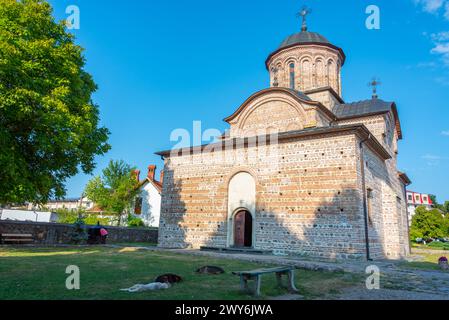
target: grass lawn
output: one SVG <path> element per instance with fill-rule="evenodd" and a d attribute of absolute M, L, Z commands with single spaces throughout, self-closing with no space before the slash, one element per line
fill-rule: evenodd
<path fill-rule="evenodd" d="M 439 253 L 434 253 L 418 252 L 417 254 L 422 257 L 422 261 L 404 262 L 402 265 L 406 267 L 416 269 L 433 270 L 437 270 L 441 271 L 441 269 L 438 264 L 438 261 L 440 257 L 444 256 L 449 257 L 449 255 L 443 255 Z"/>
<path fill-rule="evenodd" d="M 213 259 L 204 257 L 148 251 L 130 247 L 124 248 L 91 247 L 75 248 L 22 248 L 0 247 L 0 300 L 27 299 L 49 300 L 62 299 L 167 299 L 171 300 L 184 299 L 188 300 L 217 299 L 253 299 L 248 295 L 239 292 L 239 277 L 231 275 L 231 271 L 260 268 L 261 265 L 227 259 Z M 329 294 L 338 293 L 340 289 L 352 286 L 364 280 L 352 274 L 301 270 L 296 270 L 296 284 L 301 294 L 307 299 L 319 298 Z M 184 281 L 167 290 L 130 294 L 118 290 L 122 288 L 127 288 L 139 283 L 151 283 L 155 277 L 165 273 L 176 273 L 183 277 Z M 65 289 L 66 271 L 68 265 L 79 265 L 81 276 L 81 289 L 73 291 Z M 262 299 L 287 294 L 285 290 L 277 288 L 274 275 L 265 275 L 262 281 Z M 216 265 L 225 269 L 226 274 L 214 276 L 195 274 L 194 270 L 204 265 Z"/>
<path fill-rule="evenodd" d="M 412 243 L 412 248 L 416 248 L 432 250 L 445 250 L 449 251 L 449 243 L 437 242 L 433 242 L 427 245 Z M 448 253 L 449 255 L 449 252 Z"/>

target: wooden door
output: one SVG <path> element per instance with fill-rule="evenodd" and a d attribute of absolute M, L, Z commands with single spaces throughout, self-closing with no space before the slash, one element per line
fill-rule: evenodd
<path fill-rule="evenodd" d="M 235 215 L 234 222 L 234 246 L 237 247 L 244 247 L 245 245 L 245 211 L 240 211 Z"/>

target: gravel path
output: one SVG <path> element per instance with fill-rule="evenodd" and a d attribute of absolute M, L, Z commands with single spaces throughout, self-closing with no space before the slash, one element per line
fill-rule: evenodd
<path fill-rule="evenodd" d="M 344 290 L 340 294 L 328 297 L 329 299 L 342 300 L 449 300 L 449 296 L 445 295 L 420 292 L 404 290 L 384 289 L 376 290 L 368 290 L 365 288 L 349 288 Z"/>

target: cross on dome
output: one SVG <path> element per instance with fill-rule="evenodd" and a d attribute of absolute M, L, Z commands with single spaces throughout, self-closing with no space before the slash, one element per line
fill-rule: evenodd
<path fill-rule="evenodd" d="M 312 10 L 306 6 L 303 6 L 303 7 L 299 13 L 297 15 L 298 17 L 302 17 L 302 26 L 301 31 L 305 32 L 306 30 L 307 32 L 307 23 L 306 18 L 311 12 L 312 14 Z"/>
<path fill-rule="evenodd" d="M 372 98 L 374 99 L 378 98 L 377 91 L 377 87 L 382 84 L 378 79 L 374 78 L 368 84 L 368 86 L 372 87 L 373 93 Z"/>

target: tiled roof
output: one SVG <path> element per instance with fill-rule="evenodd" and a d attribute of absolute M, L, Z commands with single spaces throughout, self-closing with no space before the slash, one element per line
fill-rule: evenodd
<path fill-rule="evenodd" d="M 152 180 L 151 179 L 147 177 L 139 183 L 139 189 L 147 183 L 151 183 L 160 193 L 162 191 L 162 187 L 163 187 L 161 182 L 160 181 Z"/>

